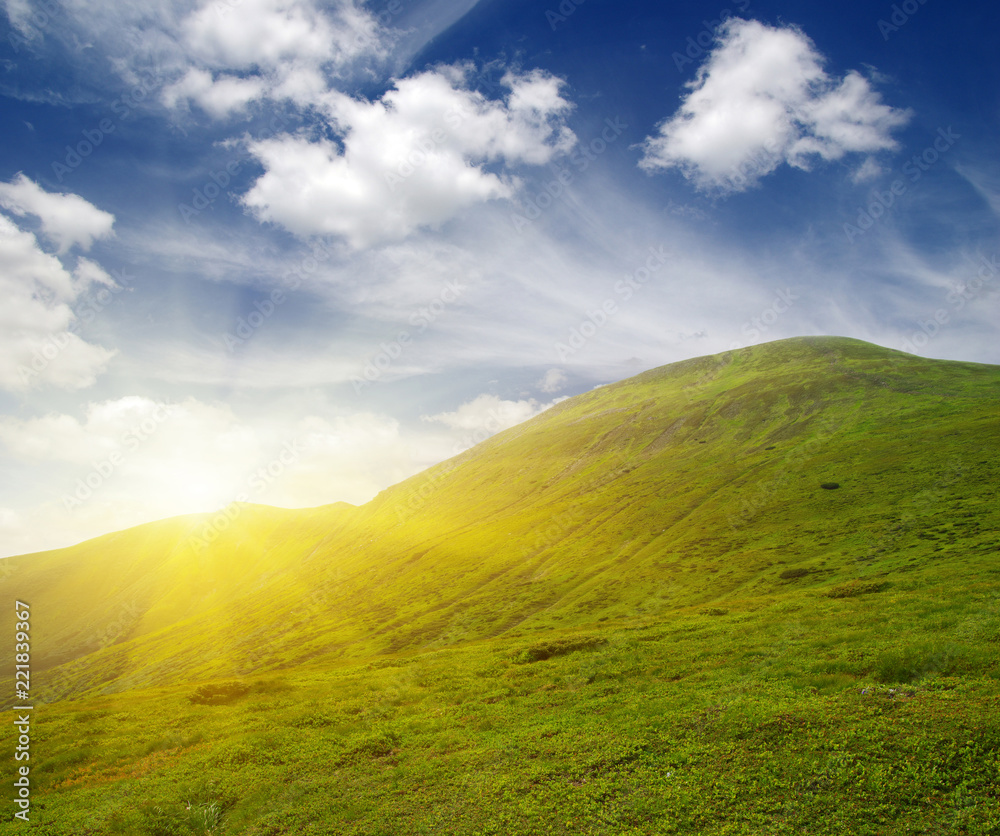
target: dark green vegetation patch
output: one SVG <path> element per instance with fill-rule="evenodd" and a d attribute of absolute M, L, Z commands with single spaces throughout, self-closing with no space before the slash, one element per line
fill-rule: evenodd
<path fill-rule="evenodd" d="M 870 581 L 854 580 L 834 587 L 825 592 L 826 596 L 834 599 L 841 598 L 847 598 L 876 593 L 886 590 L 891 584 L 887 581 Z"/>
<path fill-rule="evenodd" d="M 806 568 L 800 567 L 798 568 L 794 568 L 782 571 L 779 575 L 780 578 L 784 580 L 791 580 L 804 577 L 810 574 L 810 570 Z"/>
<path fill-rule="evenodd" d="M 522 664 L 536 662 L 584 650 L 589 650 L 607 644 L 607 638 L 590 636 L 590 637 L 570 638 L 544 641 L 535 644 L 518 652 L 513 658 L 515 663 Z"/>
<path fill-rule="evenodd" d="M 191 703 L 206 705 L 228 705 L 243 697 L 251 691 L 251 686 L 238 682 L 226 682 L 200 686 L 189 698 Z"/>

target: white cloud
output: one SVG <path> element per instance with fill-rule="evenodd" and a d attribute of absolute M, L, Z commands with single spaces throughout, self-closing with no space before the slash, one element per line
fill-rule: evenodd
<path fill-rule="evenodd" d="M 163 94 L 164 103 L 169 107 L 173 108 L 184 102 L 193 101 L 214 118 L 220 119 L 244 108 L 250 102 L 260 97 L 266 86 L 262 79 L 224 76 L 216 80 L 208 70 L 191 68 L 182 79 L 166 88 Z"/>
<path fill-rule="evenodd" d="M 22 460 L 47 473 L 48 501 L 21 508 L 4 533 L 7 549 L 55 547 L 143 522 L 178 514 L 211 510 L 229 499 L 234 485 L 245 484 L 247 472 L 263 458 L 263 445 L 255 433 L 236 418 L 228 407 L 206 404 L 190 399 L 178 404 L 160 404 L 147 397 L 129 396 L 87 405 L 84 418 L 55 413 L 32 419 L 5 418 L 0 423 L 0 440 L 8 456 Z"/>
<path fill-rule="evenodd" d="M 885 173 L 885 169 L 872 157 L 867 157 L 861 165 L 851 173 L 851 181 L 858 184 L 873 180 L 881 175 Z"/>
<path fill-rule="evenodd" d="M 75 513 L 95 499 L 142 498 L 153 517 L 207 510 L 224 501 L 262 456 L 263 446 L 257 434 L 239 420 L 227 406 L 203 403 L 191 398 L 177 404 L 162 404 L 144 396 L 128 396 L 87 405 L 84 419 L 55 413 L 28 420 L 6 418 L 0 421 L 0 440 L 8 449 L 8 454 L 30 462 L 62 464 L 65 482 L 58 494 L 65 512 Z"/>
<path fill-rule="evenodd" d="M 289 507 L 305 507 L 344 501 L 360 504 L 371 500 L 376 493 L 454 453 L 448 434 L 439 430 L 404 431 L 397 420 L 378 413 L 359 412 L 288 419 L 244 418 L 225 405 L 190 399 L 165 405 L 139 395 L 89 403 L 82 418 L 58 412 L 30 419 L 0 418 L 0 447 L 10 459 L 22 461 L 47 474 L 47 500 L 15 508 L 0 508 L 0 555 L 60 546 L 134 525 L 181 514 L 213 511 L 235 500 Z"/>
<path fill-rule="evenodd" d="M 122 80 L 130 86 L 141 83 L 162 93 L 156 99 L 176 108 L 195 103 L 216 117 L 238 113 L 250 100 L 291 97 L 300 104 L 312 104 L 335 80 L 356 79 L 374 69 L 381 71 L 400 32 L 379 24 L 392 22 L 394 16 L 368 10 L 366 0 L 149 0 L 126 4 L 111 0 L 66 0 L 44 9 L 23 0 L 2 0 L 10 19 L 28 40 L 21 45 L 41 60 L 71 65 L 70 75 L 88 78 L 87 101 L 92 99 L 91 85 L 99 84 L 92 62 L 95 55 L 105 55 L 119 79 L 109 78 L 107 94 L 118 97 Z M 39 84 L 29 97 L 64 103 L 80 93 Z M 305 78 L 321 78 L 323 83 L 312 88 L 309 100 L 302 100 Z"/>
<path fill-rule="evenodd" d="M 159 457 L 166 462 L 179 458 L 205 462 L 213 472 L 242 472 L 259 452 L 257 442 L 252 433 L 241 425 L 228 407 L 209 405 L 190 399 L 178 404 L 162 404 L 143 396 L 126 396 L 117 399 L 87 404 L 84 420 L 80 420 L 70 415 L 54 413 L 31 419 L 0 418 L 0 438 L 18 457 L 29 460 L 87 464 L 116 452 L 141 464 L 133 472 L 143 472 Z M 182 450 L 186 455 L 177 457 Z"/>
<path fill-rule="evenodd" d="M 547 393 L 554 393 L 564 389 L 569 379 L 565 372 L 560 369 L 554 368 L 548 370 L 542 378 L 536 384 L 541 391 Z"/>
<path fill-rule="evenodd" d="M 164 88 L 163 101 L 171 109 L 191 101 L 219 119 L 243 110 L 250 102 L 264 98 L 289 99 L 301 105 L 315 104 L 328 90 L 328 77 L 335 77 L 356 60 L 384 56 L 389 33 L 381 30 L 372 15 L 350 1 L 322 10 L 308 0 L 243 0 L 233 5 L 215 1 L 195 10 L 180 23 L 179 40 L 190 68 L 180 80 Z"/>
<path fill-rule="evenodd" d="M 373 498 L 377 492 L 410 476 L 447 457 L 451 451 L 445 439 L 436 434 L 404 432 L 397 420 L 381 414 L 359 412 L 324 418 L 310 415 L 297 423 L 295 436 L 304 451 L 300 459 L 293 464 L 268 496 L 268 500 L 284 506 L 301 507 L 340 501 L 362 504 Z"/>
<path fill-rule="evenodd" d="M 462 404 L 453 412 L 446 412 L 428 416 L 420 416 L 423 421 L 444 424 L 456 433 L 456 451 L 470 447 L 497 433 L 521 423 L 534 417 L 552 406 L 556 401 L 546 404 L 541 404 L 534 399 L 520 400 L 504 400 L 495 395 L 481 394 L 471 401 Z"/>
<path fill-rule="evenodd" d="M 468 66 L 442 68 L 398 81 L 378 102 L 360 101 L 335 92 L 327 95 L 327 110 L 333 126 L 343 135 L 342 145 L 327 139 L 287 136 L 251 143 L 250 150 L 266 169 L 243 200 L 261 221 L 278 223 L 301 237 L 317 234 L 341 236 L 357 249 L 379 242 L 401 240 L 420 227 L 437 227 L 464 210 L 482 202 L 512 197 L 519 183 L 512 175 L 487 170 L 487 164 L 543 164 L 574 146 L 575 137 L 562 121 L 572 106 L 560 95 L 561 81 L 537 70 L 523 75 L 507 74 L 502 81 L 509 91 L 505 101 L 490 100 L 468 87 Z"/>
<path fill-rule="evenodd" d="M 349 2 L 341 2 L 328 12 L 319 10 L 310 0 L 242 0 L 227 10 L 226 5 L 215 0 L 204 5 L 185 19 L 181 26 L 185 43 L 193 56 L 208 66 L 237 70 L 274 69 L 287 62 L 303 61 L 318 64 L 330 63 L 341 64 L 363 53 L 376 42 L 375 22 L 366 12 Z"/>
<path fill-rule="evenodd" d="M 854 152 L 870 153 L 898 147 L 890 132 L 908 121 L 910 113 L 883 105 L 865 78 L 853 71 L 838 81 L 823 70 L 823 58 L 808 37 L 794 27 L 771 27 L 759 22 L 733 18 L 722 26 L 718 43 L 689 85 L 690 91 L 677 112 L 658 126 L 658 134 L 646 138 L 640 166 L 649 172 L 676 167 L 701 188 L 739 191 L 748 188 L 783 162 L 805 170 L 815 158 L 834 160 Z"/>
<path fill-rule="evenodd" d="M 32 16 L 34 11 L 31 6 L 29 0 L 3 0 L 3 6 L 9 20 L 14 27 L 25 36 L 29 38 L 34 37 L 36 33 L 32 24 Z M 44 16 L 38 19 L 44 21 Z"/>
<path fill-rule="evenodd" d="M 60 252 L 65 252 L 75 244 L 86 250 L 90 248 L 94 240 L 111 236 L 114 219 L 112 214 L 99 209 L 78 195 L 46 192 L 34 182 L 22 174 L 17 174 L 10 183 L 0 183 L 0 206 L 17 216 L 34 215 L 39 219 L 42 232 L 59 247 Z"/>
<path fill-rule="evenodd" d="M 70 305 L 93 284 L 114 285 L 109 276 L 94 262 L 80 258 L 72 275 L 58 258 L 41 250 L 33 234 L 19 229 L 6 216 L 0 215 L 0 295 L 5 300 L 0 315 L 0 388 L 16 391 L 47 384 L 70 389 L 83 388 L 93 384 L 98 373 L 104 369 L 115 352 L 85 342 L 75 333 L 76 319 Z"/>

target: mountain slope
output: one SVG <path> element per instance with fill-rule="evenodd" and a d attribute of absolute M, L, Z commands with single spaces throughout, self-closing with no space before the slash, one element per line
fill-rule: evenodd
<path fill-rule="evenodd" d="M 143 526 L 56 552 L 10 559 L 20 595 L 42 613 L 36 637 L 40 684 L 49 697 L 233 675 L 333 659 L 434 647 L 495 636 L 667 615 L 678 608 L 763 598 L 800 587 L 824 588 L 901 573 L 949 573 L 971 582 L 987 573 L 1000 526 L 993 496 L 1000 445 L 1000 368 L 929 360 L 846 339 L 807 337 L 676 363 L 582 395 L 382 493 L 361 509 L 342 505 L 297 512 L 243 505 L 224 517 L 189 517 Z"/>
<path fill-rule="evenodd" d="M 32 605 L 31 823 L 0 819 L 0 834 L 34 832 L 50 836 L 238 836 L 410 834 L 616 836 L 796 834 L 877 836 L 1000 833 L 1000 508 L 995 499 L 1000 441 L 1000 368 L 919 359 L 848 339 L 789 340 L 667 366 L 577 397 L 381 494 L 362 508 L 341 505 L 295 511 L 248 505 L 141 526 L 68 549 L 5 561 L 6 590 Z M 0 746 L 13 753 L 23 731 L 11 722 L 0 728 Z"/>

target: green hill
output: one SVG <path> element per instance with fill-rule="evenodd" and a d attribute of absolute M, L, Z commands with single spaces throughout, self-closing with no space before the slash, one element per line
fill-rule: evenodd
<path fill-rule="evenodd" d="M 485 833 L 998 833 L 998 644 L 1000 367 L 923 359 L 849 339 L 804 337 L 676 363 L 562 402 L 533 419 L 380 494 L 370 504 L 291 511 L 248 505 L 141 526 L 67 549 L 7 559 L 7 588 L 32 607 L 32 692 L 38 702 L 33 828 L 45 833 Z"/>

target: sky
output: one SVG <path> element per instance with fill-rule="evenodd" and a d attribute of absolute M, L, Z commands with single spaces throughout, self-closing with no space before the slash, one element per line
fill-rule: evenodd
<path fill-rule="evenodd" d="M 1000 66 L 991 34 L 1000 31 L 1000 10 L 985 1 L 809 4 L 744 0 L 727 4 L 520 0 L 138 0 L 4 0 L 0 24 L 0 461 L 0 556 L 55 548 L 152 520 L 251 502 L 293 507 L 366 502 L 383 489 L 575 394 L 678 360 L 804 334 L 850 336 L 923 356 L 999 364 Z"/>

